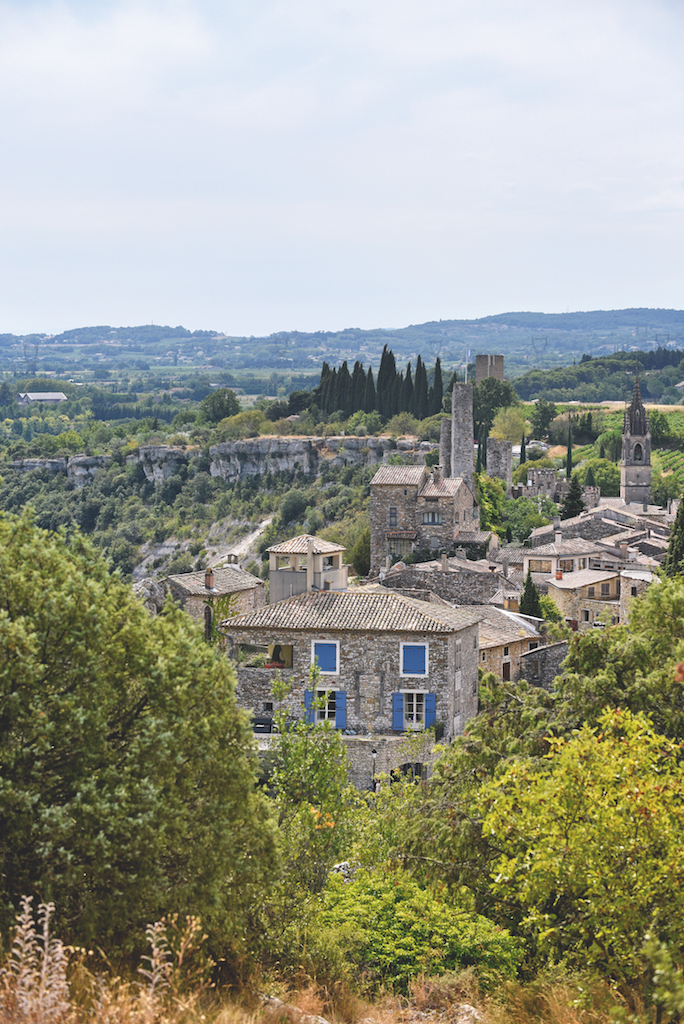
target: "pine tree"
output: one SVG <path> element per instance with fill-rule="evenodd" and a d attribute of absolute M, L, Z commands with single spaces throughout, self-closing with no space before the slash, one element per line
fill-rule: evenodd
<path fill-rule="evenodd" d="M 428 416 L 436 415 L 442 410 L 443 390 L 443 384 L 440 357 L 436 358 L 433 382 L 429 390 L 428 397 Z"/>
<path fill-rule="evenodd" d="M 681 574 L 684 570 L 684 497 L 680 502 L 674 524 L 670 536 L 667 554 L 663 564 L 666 575 L 673 576 Z"/>
<path fill-rule="evenodd" d="M 526 461 L 526 438 L 523 432 L 521 444 L 520 459 L 520 465 L 523 465 Z"/>
<path fill-rule="evenodd" d="M 567 451 L 566 464 L 566 477 L 568 481 L 570 481 L 572 472 L 572 426 L 570 425 L 568 429 Z"/>
<path fill-rule="evenodd" d="M 428 386 L 426 368 L 419 354 L 416 365 L 414 388 L 414 403 L 415 411 L 414 415 L 420 420 L 426 418 L 428 414 Z"/>
<path fill-rule="evenodd" d="M 520 603 L 520 610 L 521 614 L 539 618 L 543 618 L 539 593 L 531 575 L 531 571 L 528 568 L 528 573 L 525 581 L 524 588 Z"/>
<path fill-rule="evenodd" d="M 568 519 L 578 515 L 584 510 L 585 504 L 582 498 L 582 489 L 577 475 L 573 475 L 571 479 L 568 491 L 566 493 L 561 510 L 561 519 Z"/>
<path fill-rule="evenodd" d="M 399 411 L 405 411 L 413 414 L 414 392 L 414 388 L 411 369 L 411 364 L 409 360 L 403 381 L 401 402 Z"/>
<path fill-rule="evenodd" d="M 364 410 L 367 414 L 376 410 L 376 393 L 373 375 L 372 367 L 369 367 L 365 386 Z"/>

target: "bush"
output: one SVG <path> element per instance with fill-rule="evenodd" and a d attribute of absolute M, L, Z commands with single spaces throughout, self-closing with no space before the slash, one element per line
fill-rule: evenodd
<path fill-rule="evenodd" d="M 325 890 L 312 952 L 316 957 L 316 948 L 326 951 L 326 958 L 345 960 L 365 988 L 373 990 L 385 984 L 406 993 L 411 979 L 421 974 L 435 975 L 462 967 L 474 966 L 484 987 L 490 987 L 497 978 L 514 979 L 521 960 L 521 950 L 516 940 L 505 930 L 499 928 L 483 917 L 459 908 L 451 896 L 424 887 L 404 872 L 360 871 L 352 881 L 345 883 L 339 874 L 332 875 Z M 337 945 L 338 957 L 331 957 Z"/>
<path fill-rule="evenodd" d="M 310 504 L 310 498 L 301 490 L 297 489 L 293 489 L 288 492 L 281 505 L 280 512 L 281 522 L 285 525 L 295 521 L 301 521 L 306 511 Z"/>
<path fill-rule="evenodd" d="M 407 412 L 402 412 L 391 418 L 387 424 L 385 429 L 386 433 L 394 436 L 405 435 L 417 435 L 420 429 L 418 420 Z"/>

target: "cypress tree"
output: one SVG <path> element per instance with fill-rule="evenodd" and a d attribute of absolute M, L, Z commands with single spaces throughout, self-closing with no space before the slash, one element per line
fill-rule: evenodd
<path fill-rule="evenodd" d="M 582 490 L 577 474 L 571 478 L 568 491 L 566 493 L 561 510 L 561 519 L 567 519 L 578 515 L 585 509 L 585 504 L 582 498 Z"/>
<path fill-rule="evenodd" d="M 357 360 L 354 365 L 351 380 L 351 412 L 363 411 L 365 404 L 365 392 L 366 378 L 362 363 Z"/>
<path fill-rule="evenodd" d="M 337 376 L 337 382 L 338 398 L 339 404 L 337 408 L 342 411 L 345 417 L 350 415 L 352 399 L 352 381 L 346 359 L 339 370 Z"/>
<path fill-rule="evenodd" d="M 340 408 L 339 401 L 338 376 L 336 368 L 333 368 L 329 377 L 329 381 L 327 395 L 327 404 L 325 410 L 328 414 Z"/>
<path fill-rule="evenodd" d="M 376 410 L 376 394 L 373 376 L 372 367 L 369 367 L 368 373 L 366 379 L 364 405 L 364 412 L 369 413 Z"/>
<path fill-rule="evenodd" d="M 393 415 L 392 408 L 396 401 L 394 393 L 396 384 L 396 364 L 394 355 L 386 343 L 383 349 L 376 387 L 377 403 L 378 409 L 381 415 L 388 418 Z"/>
<path fill-rule="evenodd" d="M 526 461 L 526 438 L 523 432 L 521 444 L 520 459 L 520 465 L 523 465 Z"/>
<path fill-rule="evenodd" d="M 433 382 L 429 390 L 428 397 L 428 416 L 436 415 L 442 410 L 443 390 L 443 384 L 440 357 L 436 358 Z"/>
<path fill-rule="evenodd" d="M 520 610 L 521 614 L 527 615 L 539 618 L 543 618 L 540 600 L 539 593 L 531 575 L 531 571 L 528 568 L 528 573 L 525 581 L 524 588 L 520 603 Z"/>
<path fill-rule="evenodd" d="M 570 425 L 568 429 L 567 451 L 566 464 L 566 477 L 570 482 L 572 471 L 572 426 Z"/>
<path fill-rule="evenodd" d="M 593 487 L 596 486 L 596 479 L 593 467 L 589 466 L 586 473 L 585 480 L 585 486 L 589 486 Z"/>
<path fill-rule="evenodd" d="M 401 402 L 399 411 L 413 412 L 414 394 L 414 388 L 411 369 L 411 364 L 409 360 L 403 381 Z"/>
<path fill-rule="evenodd" d="M 673 576 L 680 574 L 684 571 L 684 497 L 680 502 L 675 520 L 670 536 L 667 554 L 663 564 L 666 575 Z"/>
<path fill-rule="evenodd" d="M 326 411 L 326 403 L 330 380 L 330 365 L 324 360 L 322 367 L 320 380 L 318 385 L 314 392 L 316 404 L 324 411 Z"/>
<path fill-rule="evenodd" d="M 426 369 L 424 364 L 420 355 L 417 359 L 414 386 L 414 398 L 415 416 L 422 421 L 428 414 L 428 386 Z"/>
<path fill-rule="evenodd" d="M 478 440 L 476 464 L 475 473 L 479 475 L 481 473 L 483 464 L 486 460 L 483 458 L 484 432 L 484 428 L 481 424 L 478 436 Z"/>

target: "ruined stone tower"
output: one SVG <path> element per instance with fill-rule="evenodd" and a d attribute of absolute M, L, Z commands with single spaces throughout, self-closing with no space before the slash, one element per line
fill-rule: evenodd
<path fill-rule="evenodd" d="M 642 402 L 638 377 L 634 385 L 631 404 L 625 412 L 623 424 L 620 496 L 627 502 L 634 502 L 649 505 L 651 496 L 651 435 L 649 418 Z"/>
<path fill-rule="evenodd" d="M 454 383 L 452 393 L 450 477 L 462 477 L 473 494 L 475 493 L 474 475 L 473 410 L 473 384 Z"/>

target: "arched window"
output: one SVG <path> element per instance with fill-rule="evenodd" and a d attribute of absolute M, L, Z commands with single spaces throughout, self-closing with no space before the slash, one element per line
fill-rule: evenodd
<path fill-rule="evenodd" d="M 643 461 L 643 452 L 642 447 L 638 442 L 634 448 L 634 460 L 639 462 Z"/>

